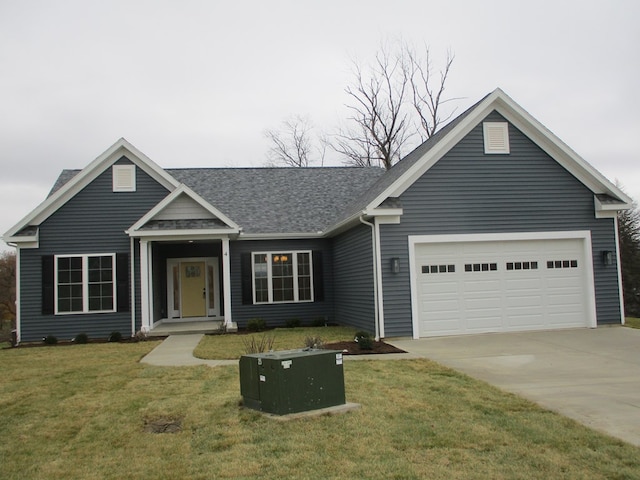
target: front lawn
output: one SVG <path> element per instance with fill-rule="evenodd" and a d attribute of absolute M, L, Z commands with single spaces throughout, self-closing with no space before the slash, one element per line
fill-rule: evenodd
<path fill-rule="evenodd" d="M 426 360 L 372 361 L 344 362 L 348 401 L 362 403 L 362 409 L 342 415 L 278 422 L 239 407 L 238 367 L 157 367 L 138 364 L 139 359 L 157 345 L 157 341 L 134 344 L 100 344 L 0 350 L 3 374 L 0 380 L 0 476 L 4 479 L 206 479 L 217 478 L 254 479 L 324 479 L 328 478 L 415 479 L 489 478 L 496 479 L 584 479 L 640 478 L 640 449 L 589 429 L 534 404 Z M 148 433 L 146 425 L 155 423 L 180 423 L 179 433 Z"/>
<path fill-rule="evenodd" d="M 356 332 L 354 328 L 334 326 L 336 327 L 313 327 L 291 328 L 279 328 L 263 332 L 247 334 L 229 335 L 208 335 L 203 338 L 195 350 L 194 355 L 199 358 L 208 359 L 237 359 L 245 353 L 245 343 L 249 342 L 252 338 L 258 341 L 264 337 L 274 337 L 273 350 L 283 350 L 304 348 L 306 337 L 321 338 L 324 343 L 353 340 Z"/>
<path fill-rule="evenodd" d="M 625 326 L 633 328 L 640 329 L 640 318 L 626 317 L 625 320 Z"/>

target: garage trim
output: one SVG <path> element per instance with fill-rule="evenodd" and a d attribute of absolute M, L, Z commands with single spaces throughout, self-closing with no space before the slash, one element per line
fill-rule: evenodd
<path fill-rule="evenodd" d="M 420 318 L 419 314 L 417 277 L 415 257 L 415 249 L 418 244 L 433 243 L 478 242 L 531 240 L 549 240 L 572 239 L 582 240 L 584 253 L 582 261 L 586 271 L 587 291 L 586 303 L 587 325 L 591 328 L 597 327 L 596 311 L 595 286 L 594 282 L 591 231 L 525 232 L 476 234 L 425 235 L 408 235 L 412 322 L 413 338 L 418 339 L 420 334 L 419 327 Z"/>

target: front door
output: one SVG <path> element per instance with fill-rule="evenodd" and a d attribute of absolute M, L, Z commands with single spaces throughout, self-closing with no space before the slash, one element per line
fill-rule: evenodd
<path fill-rule="evenodd" d="M 184 262 L 180 264 L 181 276 L 181 295 L 182 317 L 207 317 L 206 288 L 206 265 L 204 261 L 200 262 Z"/>

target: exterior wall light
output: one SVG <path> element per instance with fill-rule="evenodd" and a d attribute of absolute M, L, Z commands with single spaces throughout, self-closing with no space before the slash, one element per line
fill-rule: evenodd
<path fill-rule="evenodd" d="M 390 268 L 392 273 L 397 274 L 400 272 L 400 267 L 399 258 L 397 257 L 392 257 L 390 260 Z"/>
<path fill-rule="evenodd" d="M 602 264 L 606 266 L 613 265 L 613 252 L 611 251 L 602 251 Z"/>

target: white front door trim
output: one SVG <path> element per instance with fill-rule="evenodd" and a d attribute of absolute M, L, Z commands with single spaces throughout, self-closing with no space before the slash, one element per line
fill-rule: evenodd
<path fill-rule="evenodd" d="M 587 296 L 585 300 L 587 316 L 587 325 L 591 328 L 595 328 L 597 324 L 596 319 L 595 290 L 593 270 L 593 264 L 591 232 L 587 230 L 575 231 L 527 232 L 499 233 L 471 234 L 431 235 L 412 235 L 408 236 L 412 322 L 413 338 L 417 339 L 420 335 L 419 327 L 420 315 L 418 301 L 418 292 L 415 249 L 417 244 L 433 243 L 482 242 L 529 240 L 582 239 L 584 256 L 582 261 L 586 268 Z"/>

